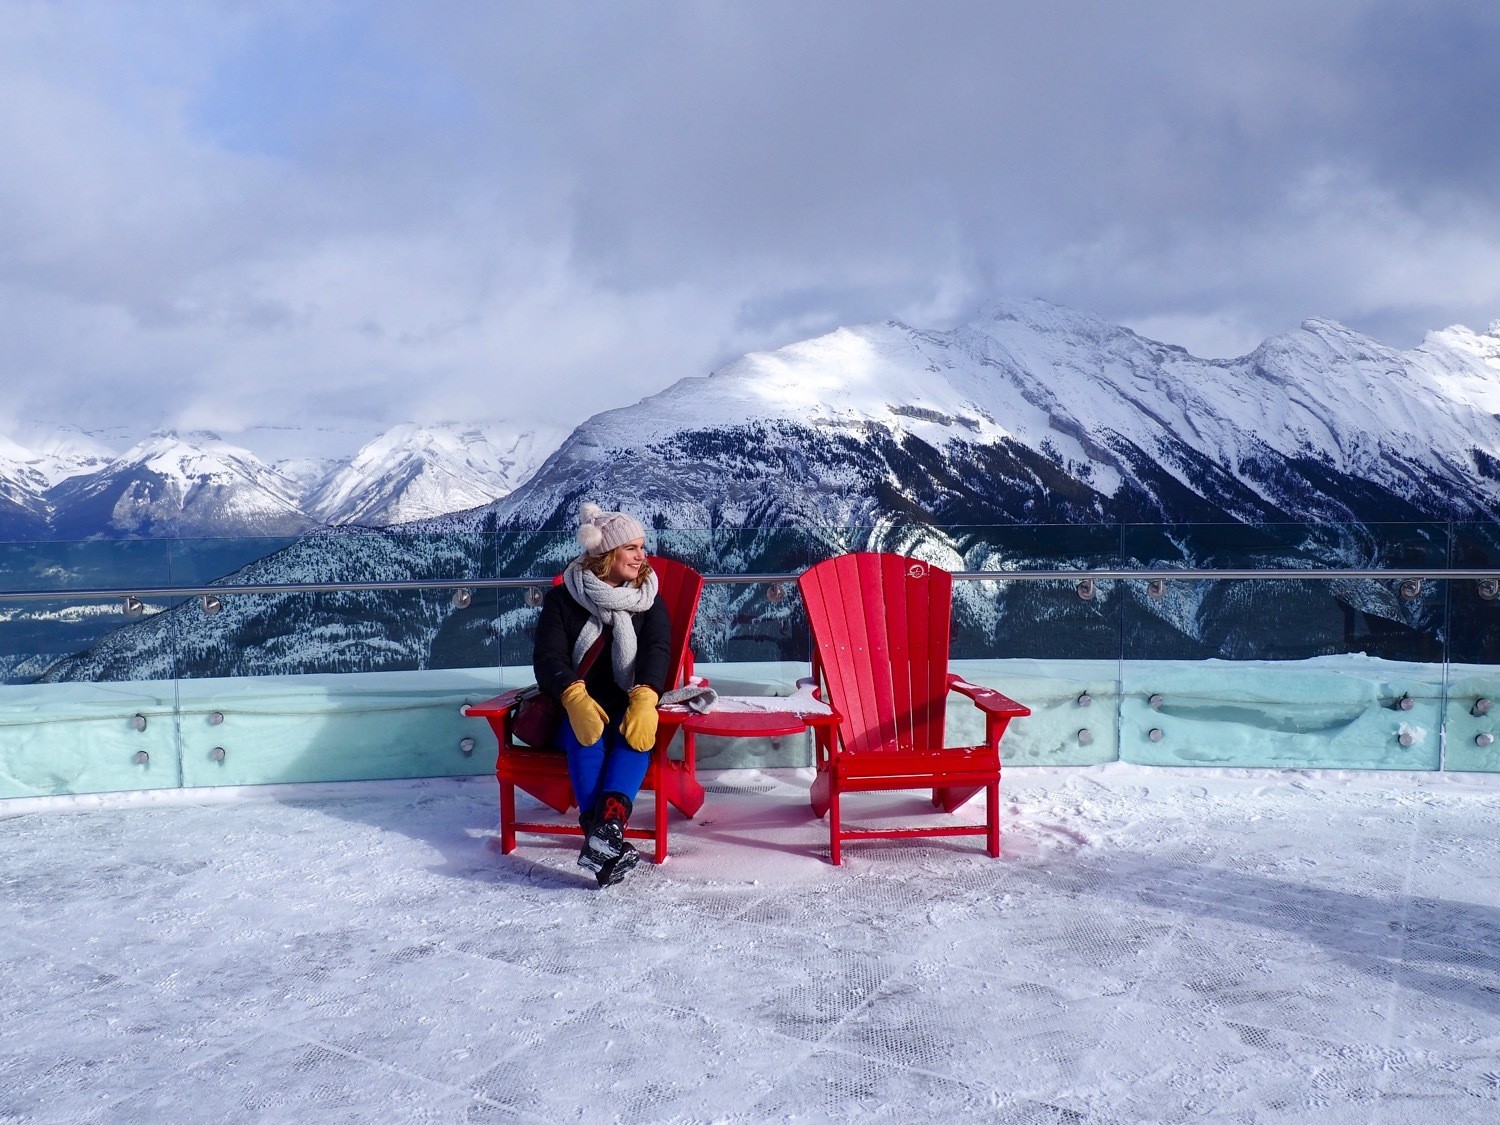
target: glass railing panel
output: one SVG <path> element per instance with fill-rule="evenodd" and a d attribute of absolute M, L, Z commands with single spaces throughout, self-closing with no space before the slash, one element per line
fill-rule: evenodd
<path fill-rule="evenodd" d="M 0 772 L 0 799 L 177 787 L 181 782 L 178 729 L 173 682 L 175 650 L 169 639 L 161 639 L 133 664 L 100 668 L 89 655 L 123 635 L 154 634 L 171 611 L 170 601 L 148 597 L 127 617 L 120 601 L 72 599 L 63 596 L 0 600 Z"/>
<path fill-rule="evenodd" d="M 90 540 L 82 541 L 47 542 L 29 541 L 0 543 L 0 591 L 58 594 L 71 591 L 160 589 L 170 586 L 172 543 L 164 540 Z"/>
<path fill-rule="evenodd" d="M 1140 764 L 1212 767 L 1338 768 L 1432 770 L 1440 766 L 1446 584 L 1363 580 L 1226 580 L 1172 580 L 1154 588 L 1145 581 L 1131 581 L 1123 607 L 1125 644 L 1120 715 L 1122 759 Z"/>
<path fill-rule="evenodd" d="M 1449 553 L 1449 525 L 1442 522 L 1375 524 L 1205 524 L 1183 525 L 1130 524 L 1120 527 L 1122 555 L 1128 568 L 1253 569 L 1387 569 L 1446 567 Z"/>
<path fill-rule="evenodd" d="M 274 557 L 294 554 L 303 537 L 193 538 L 168 540 L 171 585 L 178 589 L 220 584 L 242 585 L 277 580 L 263 573 Z"/>
<path fill-rule="evenodd" d="M 1093 765 L 1118 759 L 1117 709 L 1119 684 L 1120 620 L 1119 582 L 1105 580 L 1081 589 L 1076 581 L 1028 580 L 996 581 L 955 581 L 951 670 L 972 682 L 998 690 L 1031 708 L 1032 716 L 1013 720 L 1002 742 L 1002 758 L 1006 765 Z M 974 745 L 984 740 L 984 718 L 965 698 L 950 698 L 948 742 Z"/>
<path fill-rule="evenodd" d="M 1444 769 L 1455 771 L 1500 772 L 1500 596 L 1496 596 L 1496 582 L 1467 579 L 1450 581 L 1448 615 L 1450 629 L 1448 686 L 1445 709 L 1446 735 Z M 1500 524 L 1470 524 L 1454 524 L 1453 564 L 1454 568 L 1500 570 Z"/>
<path fill-rule="evenodd" d="M 303 593 L 241 593 L 225 586 L 217 611 L 207 614 L 197 598 L 176 607 L 161 626 L 179 648 L 183 783 L 189 786 L 232 785 L 482 774 L 494 769 L 494 741 L 482 724 L 462 716 L 460 707 L 493 696 L 501 685 L 497 623 L 519 604 L 520 591 L 474 590 L 465 605 L 455 604 L 453 589 Z M 135 652 L 126 647 L 106 654 L 112 663 L 130 662 Z M 133 648 L 154 643 L 143 636 Z"/>
<path fill-rule="evenodd" d="M 1118 758 L 1116 713 L 1121 642 L 1119 583 L 1107 580 L 1087 583 L 1065 580 L 963 581 L 955 582 L 952 649 L 953 671 L 976 683 L 995 688 L 1031 708 L 1032 716 L 1012 721 L 1001 745 L 1006 765 L 1093 765 Z M 942 527 L 953 561 L 934 559 L 957 570 L 988 571 L 1052 569 L 1107 570 L 1119 567 L 1119 527 L 1107 525 L 971 526 Z M 983 719 L 966 699 L 949 699 L 949 742 L 974 743 L 984 739 Z"/>

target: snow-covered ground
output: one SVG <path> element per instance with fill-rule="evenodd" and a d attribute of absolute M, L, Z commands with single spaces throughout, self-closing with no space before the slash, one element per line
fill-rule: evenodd
<path fill-rule="evenodd" d="M 1116 764 L 1078 770 L 1008 769 L 1003 859 L 990 861 L 972 839 L 851 844 L 841 869 L 826 863 L 826 829 L 806 809 L 806 771 L 728 771 L 709 777 L 709 801 L 694 822 L 674 820 L 671 860 L 603 893 L 582 877 L 565 842 L 531 837 L 509 858 L 495 851 L 493 782 L 449 779 L 220 795 L 207 790 L 0 804 L 0 1122 L 885 1120 L 900 1121 L 1496 1121 L 1500 1107 L 1500 789 L 1440 775 L 1267 773 L 1249 778 Z M 853 824 L 933 816 L 918 794 L 892 794 L 847 803 Z"/>

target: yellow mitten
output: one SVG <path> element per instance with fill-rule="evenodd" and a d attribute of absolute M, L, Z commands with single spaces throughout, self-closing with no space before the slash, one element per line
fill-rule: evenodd
<path fill-rule="evenodd" d="M 630 690 L 628 707 L 619 727 L 631 749 L 643 751 L 651 749 L 655 743 L 658 726 L 658 693 L 649 686 L 639 685 Z"/>
<path fill-rule="evenodd" d="M 589 695 L 583 680 L 572 682 L 563 692 L 560 700 L 566 710 L 572 730 L 581 744 L 586 746 L 598 742 L 602 736 L 608 716 L 602 707 Z"/>

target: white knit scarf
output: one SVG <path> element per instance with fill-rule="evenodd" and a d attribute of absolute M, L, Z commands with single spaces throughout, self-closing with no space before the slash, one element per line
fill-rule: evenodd
<path fill-rule="evenodd" d="M 584 568 L 579 561 L 574 561 L 564 570 L 564 584 L 569 593 L 590 615 L 575 644 L 572 656 L 575 671 L 607 624 L 613 628 L 612 661 L 616 682 L 628 692 L 634 685 L 638 641 L 630 616 L 647 611 L 657 599 L 658 578 L 653 572 L 639 589 L 630 585 L 612 586 Z"/>

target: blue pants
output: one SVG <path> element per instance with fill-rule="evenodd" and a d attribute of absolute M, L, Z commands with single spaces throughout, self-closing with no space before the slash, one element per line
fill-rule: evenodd
<path fill-rule="evenodd" d="M 619 729 L 619 717 L 610 717 L 600 740 L 590 745 L 581 744 L 566 717 L 559 730 L 559 742 L 566 755 L 570 777 L 581 816 L 594 813 L 600 793 L 611 792 L 622 794 L 633 803 L 647 772 L 649 761 L 649 751 L 639 751 L 629 747 Z"/>

